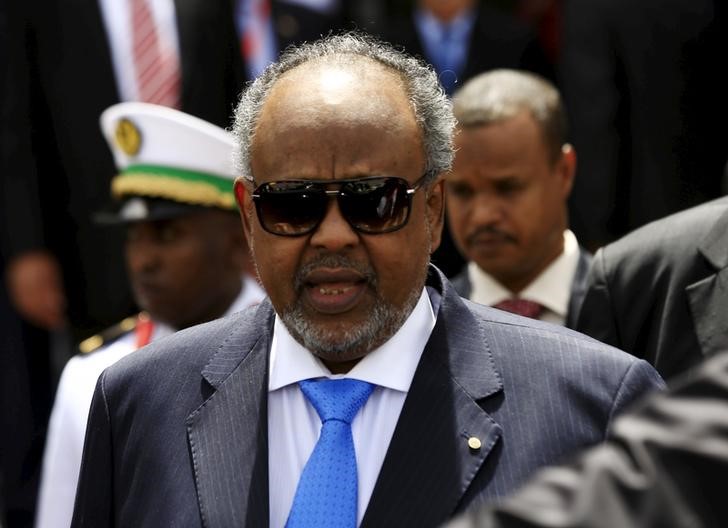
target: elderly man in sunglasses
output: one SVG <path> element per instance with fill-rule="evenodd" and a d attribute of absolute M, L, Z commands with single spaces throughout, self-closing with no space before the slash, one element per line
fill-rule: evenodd
<path fill-rule="evenodd" d="M 616 414 L 637 397 L 663 384 L 649 364 L 574 332 L 468 302 L 459 297 L 446 278 L 428 260 L 439 243 L 443 219 L 443 176 L 452 161 L 453 114 L 434 73 L 416 60 L 366 37 L 347 33 L 290 50 L 247 88 L 237 109 L 235 129 L 240 177 L 234 186 L 244 226 L 268 300 L 240 314 L 183 331 L 117 363 L 101 376 L 92 405 L 73 526 L 340 527 L 371 526 L 436 526 L 455 514 L 510 492 L 539 467 L 554 462 L 575 448 L 602 441 Z"/>

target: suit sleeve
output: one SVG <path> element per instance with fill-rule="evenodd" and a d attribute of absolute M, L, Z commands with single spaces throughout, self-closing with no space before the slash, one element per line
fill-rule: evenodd
<path fill-rule="evenodd" d="M 672 383 L 670 391 L 653 394 L 632 412 L 619 418 L 608 441 L 583 453 L 567 465 L 543 470 L 516 494 L 499 505 L 472 513 L 451 523 L 448 528 L 484 528 L 549 527 L 554 528 L 636 526 L 669 528 L 674 527 L 726 526 L 728 522 L 728 503 L 722 483 L 728 473 L 728 353 L 724 353 Z"/>
<path fill-rule="evenodd" d="M 647 362 L 641 359 L 633 362 L 627 370 L 621 382 L 614 398 L 613 403 L 608 422 L 608 428 L 611 429 L 614 424 L 615 418 L 621 414 L 628 408 L 641 398 L 656 390 L 663 390 L 665 387 L 665 383 L 656 370 Z"/>
<path fill-rule="evenodd" d="M 101 374 L 97 383 L 93 398 L 87 427 L 73 517 L 72 528 L 83 527 L 114 527 L 114 514 L 113 487 L 114 479 L 113 462 L 112 435 L 109 410 L 104 387 L 105 379 L 105 374 Z"/>
<path fill-rule="evenodd" d="M 576 321 L 575 330 L 586 334 L 600 341 L 622 349 L 625 348 L 618 331 L 611 292 L 610 291 L 605 253 L 604 249 L 600 249 L 596 254 L 590 267 L 586 283 L 586 292 Z"/>

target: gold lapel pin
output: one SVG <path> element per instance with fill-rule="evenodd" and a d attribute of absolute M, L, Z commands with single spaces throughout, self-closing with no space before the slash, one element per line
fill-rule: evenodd
<path fill-rule="evenodd" d="M 479 438 L 475 437 L 470 437 L 467 442 L 470 449 L 475 450 L 476 450 L 480 449 L 482 444 Z"/>

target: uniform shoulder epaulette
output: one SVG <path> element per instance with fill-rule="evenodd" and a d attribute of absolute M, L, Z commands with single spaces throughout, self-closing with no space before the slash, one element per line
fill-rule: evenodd
<path fill-rule="evenodd" d="M 118 323 L 104 330 L 99 333 L 84 340 L 79 345 L 79 351 L 83 354 L 87 354 L 93 352 L 103 346 L 115 340 L 121 336 L 134 329 L 140 316 L 134 315 L 124 319 Z"/>

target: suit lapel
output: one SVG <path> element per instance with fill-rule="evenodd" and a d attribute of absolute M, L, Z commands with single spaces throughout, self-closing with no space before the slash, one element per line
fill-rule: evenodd
<path fill-rule="evenodd" d="M 728 312 L 728 212 L 724 212 L 697 249 L 716 272 L 708 277 L 690 285 L 685 289 L 689 301 L 696 334 L 704 356 L 710 356 L 728 348 L 728 332 L 726 332 L 726 319 Z"/>
<path fill-rule="evenodd" d="M 269 521 L 268 504 L 267 408 L 268 356 L 269 342 L 266 336 L 271 335 L 273 310 L 267 300 L 247 319 L 242 319 L 235 330 L 224 342 L 201 374 L 213 392 L 211 396 L 189 416 L 187 422 L 188 437 L 203 527 L 220 528 L 231 526 L 267 526 Z"/>
<path fill-rule="evenodd" d="M 437 525 L 451 516 L 487 456 L 500 437 L 502 429 L 476 402 L 502 391 L 502 383 L 496 370 L 482 330 L 478 332 L 479 324 L 449 284 L 442 281 L 442 276 L 435 276 L 443 295 L 435 327 L 420 361 L 362 523 L 363 527 L 399 525 L 406 526 Z M 473 450 L 467 441 L 476 437 L 481 445 Z"/>

